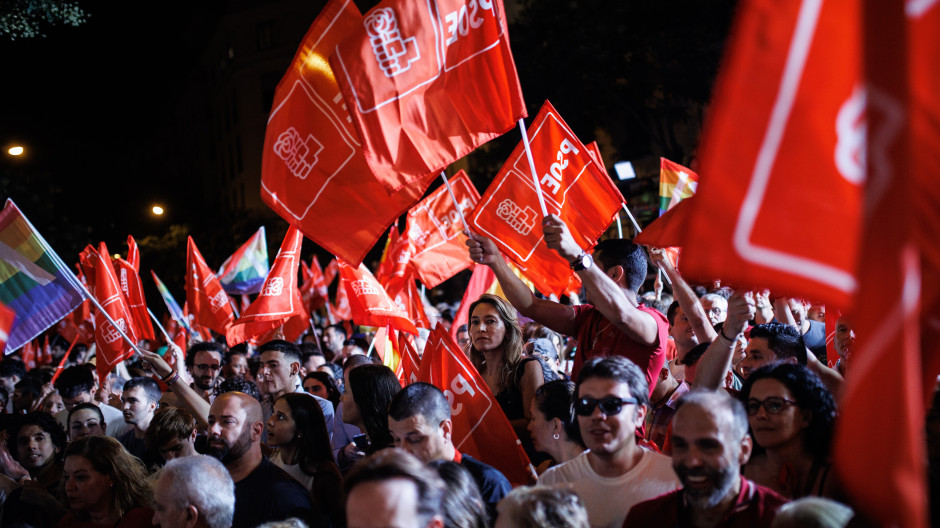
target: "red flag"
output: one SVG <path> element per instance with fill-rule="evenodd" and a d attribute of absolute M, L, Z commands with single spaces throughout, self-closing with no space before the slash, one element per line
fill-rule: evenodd
<path fill-rule="evenodd" d="M 414 334 L 418 333 L 417 329 L 406 313 L 397 306 L 389 297 L 387 293 L 364 265 L 360 264 L 356 269 L 344 262 L 340 262 L 339 267 L 342 283 L 349 301 L 353 321 L 360 325 L 379 327 L 389 325 L 393 328 Z"/>
<path fill-rule="evenodd" d="M 137 269 L 131 262 L 119 258 L 112 260 L 121 290 L 127 301 L 138 336 L 143 339 L 156 340 L 154 330 L 148 312 L 142 284 Z"/>
<path fill-rule="evenodd" d="M 140 262 L 139 249 L 134 238 L 130 235 L 128 235 L 127 240 L 128 248 L 127 257 L 127 261 L 134 269 L 139 275 L 139 268 Z"/>
<path fill-rule="evenodd" d="M 702 176 L 684 255 L 684 274 L 694 280 L 733 279 L 739 284 L 763 286 L 781 294 L 818 299 L 830 307 L 845 307 L 857 287 L 854 273 L 858 250 L 861 186 L 864 176 L 864 91 L 861 82 L 859 0 L 828 0 L 824 2 L 772 3 L 753 2 L 742 6 L 714 92 L 701 146 L 700 169 Z"/>
<path fill-rule="evenodd" d="M 536 169 L 549 214 L 559 215 L 566 223 L 575 241 L 583 248 L 592 247 L 620 210 L 624 199 L 604 170 L 596 164 L 591 154 L 564 122 L 547 100 L 530 127 L 528 133 Z M 520 267 L 542 293 L 562 295 L 572 273 L 570 264 L 543 243 L 540 209 L 524 148 L 520 143 L 504 165 L 468 219 L 472 228 L 493 240 L 508 257 Z"/>
<path fill-rule="evenodd" d="M 413 277 L 409 274 L 407 278 L 397 292 L 387 291 L 390 297 L 394 299 L 395 304 L 399 307 L 418 328 L 430 329 L 430 323 L 425 311 L 423 301 L 420 294 L 417 289 Z"/>
<path fill-rule="evenodd" d="M 825 314 L 826 344 L 826 355 L 828 366 L 834 369 L 839 358 L 838 352 L 835 347 L 834 337 L 837 330 L 837 321 L 840 316 L 840 312 L 834 308 L 827 307 Z"/>
<path fill-rule="evenodd" d="M 511 425 L 484 381 L 468 358 L 450 337 L 442 326 L 438 325 L 431 333 L 426 344 L 419 381 L 428 382 L 443 390 L 451 406 L 451 417 L 453 424 L 453 443 L 458 450 L 482 461 L 501 471 L 513 486 L 530 484 L 533 480 L 534 470 Z M 492 446 L 501 446 L 497 450 Z"/>
<path fill-rule="evenodd" d="M 195 322 L 205 326 L 221 334 L 225 334 L 227 329 L 234 320 L 234 314 L 228 297 L 215 274 L 207 265 L 190 235 L 188 239 L 187 255 L 186 296 L 189 313 L 193 315 Z"/>
<path fill-rule="evenodd" d="M 5 349 L 9 334 L 12 328 L 15 317 L 15 312 L 0 302 L 0 356 Z"/>
<path fill-rule="evenodd" d="M 635 243 L 659 248 L 680 247 L 685 245 L 688 232 L 692 221 L 696 220 L 694 210 L 696 200 L 694 196 L 682 201 L 668 210 L 659 217 L 651 222 L 642 232 L 633 239 Z M 704 221 L 702 218 L 697 220 Z"/>
<path fill-rule="evenodd" d="M 390 230 L 387 245 L 376 274 L 376 279 L 390 292 L 398 291 L 403 285 L 407 277 L 413 274 L 413 270 L 410 265 L 414 254 L 414 250 L 410 237 L 399 234 L 397 226 L 393 224 Z"/>
<path fill-rule="evenodd" d="M 335 302 L 332 307 L 332 316 L 336 318 L 337 321 L 348 321 L 353 319 L 353 314 L 347 293 L 347 289 L 345 285 L 346 281 L 341 277 L 336 291 Z"/>
<path fill-rule="evenodd" d="M 363 144 L 366 161 L 389 191 L 396 191 L 415 182 L 425 182 L 454 161 L 461 158 L 479 146 L 513 127 L 517 120 L 527 115 L 509 44 L 505 15 L 501 0 L 487 0 L 468 4 L 462 0 L 436 0 L 425 2 L 386 0 L 367 13 L 359 28 L 337 46 L 336 51 L 330 58 L 346 103 Z"/>
<path fill-rule="evenodd" d="M 479 202 L 480 196 L 465 172 L 461 169 L 449 182 L 456 200 L 459 205 L 459 211 L 447 190 L 443 185 L 409 210 L 406 231 L 413 253 L 411 263 L 422 283 L 428 288 L 433 288 L 467 268 L 472 264 L 467 250 L 463 224 L 460 219 L 460 214 L 469 215 Z"/>
<path fill-rule="evenodd" d="M 301 264 L 306 271 L 305 274 L 306 277 L 301 288 L 301 293 L 306 309 L 311 313 L 326 305 L 328 301 L 328 288 L 318 261 L 315 255 L 312 260 L 312 266 L 307 266 L 301 259 Z"/>
<path fill-rule="evenodd" d="M 121 289 L 105 243 L 101 242 L 97 251 L 89 244 L 81 255 L 81 264 L 86 277 L 94 277 L 92 282 L 94 286 L 93 293 L 98 302 L 110 318 L 125 335 L 134 343 L 139 340 L 133 320 L 133 316 Z M 100 309 L 95 314 L 96 367 L 100 378 L 106 377 L 117 364 L 134 354 L 134 350 L 130 344 L 123 339 L 115 325 L 110 322 Z"/>
<path fill-rule="evenodd" d="M 415 348 L 413 336 L 404 332 L 399 332 L 398 337 L 398 343 L 401 356 L 400 368 L 401 372 L 399 380 L 403 387 L 411 383 L 418 381 L 418 376 L 420 360 Z"/>
<path fill-rule="evenodd" d="M 323 273 L 324 277 L 324 281 L 325 285 L 329 286 L 338 274 L 338 268 L 337 259 L 334 257 L 328 264 Z"/>
<path fill-rule="evenodd" d="M 37 354 L 36 350 L 37 346 L 33 340 L 25 342 L 20 351 L 21 358 L 27 370 L 31 370 L 36 367 L 36 358 Z"/>
<path fill-rule="evenodd" d="M 426 186 L 418 182 L 390 195 L 369 168 L 360 150 L 360 144 L 330 66 L 325 59 L 346 35 L 359 29 L 361 17 L 354 3 L 348 0 L 334 0 L 328 3 L 309 29 L 287 72 L 278 85 L 266 131 L 262 165 L 262 197 L 265 203 L 292 225 L 296 226 L 310 239 L 349 262 L 358 265 L 388 226 L 421 197 Z"/>
<path fill-rule="evenodd" d="M 460 326 L 468 323 L 469 319 L 469 305 L 476 300 L 491 287 L 496 280 L 495 275 L 489 266 L 479 265 L 474 265 L 473 270 L 459 307 L 455 314 L 451 327 L 450 335 L 455 342 L 457 341 L 457 331 Z"/>
<path fill-rule="evenodd" d="M 261 290 L 254 302 L 244 312 L 227 330 L 226 335 L 227 341 L 230 346 L 261 336 L 283 325 L 284 338 L 291 341 L 299 337 L 308 326 L 308 316 L 302 302 L 297 284 L 298 270 L 303 238 L 301 231 L 294 227 L 290 227 Z"/>

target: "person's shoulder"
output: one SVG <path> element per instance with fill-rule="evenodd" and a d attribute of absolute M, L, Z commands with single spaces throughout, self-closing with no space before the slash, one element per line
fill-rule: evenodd
<path fill-rule="evenodd" d="M 673 483 L 679 482 L 672 465 L 672 458 L 666 455 L 644 448 L 643 456 L 637 467 L 638 473 L 642 474 L 642 478 L 647 481 L 658 480 Z"/>
<path fill-rule="evenodd" d="M 639 310 L 652 316 L 656 320 L 657 324 L 666 324 L 668 327 L 668 319 L 663 313 L 658 310 L 654 308 L 641 303 L 637 306 Z"/>
<path fill-rule="evenodd" d="M 127 512 L 117 526 L 119 528 L 134 528 L 142 526 L 151 526 L 154 513 L 154 510 L 148 507 L 138 507 Z"/>
<path fill-rule="evenodd" d="M 588 451 L 584 451 L 575 458 L 549 468 L 538 478 L 538 485 L 552 485 L 570 481 L 583 475 L 585 467 L 590 467 L 587 463 L 587 455 Z"/>
<path fill-rule="evenodd" d="M 623 526 L 663 526 L 675 524 L 671 520 L 676 518 L 679 506 L 679 496 L 680 490 L 677 489 L 651 499 L 638 503 L 631 507 L 625 520 Z"/>
<path fill-rule="evenodd" d="M 474 476 L 480 480 L 496 482 L 500 485 L 504 483 L 508 486 L 509 484 L 508 479 L 498 469 L 468 455 L 462 453 L 460 464 Z"/>
<path fill-rule="evenodd" d="M 781 506 L 790 500 L 772 489 L 745 478 L 744 481 L 748 486 L 748 496 L 752 502 L 759 503 L 764 510 L 770 510 L 775 511 Z"/>

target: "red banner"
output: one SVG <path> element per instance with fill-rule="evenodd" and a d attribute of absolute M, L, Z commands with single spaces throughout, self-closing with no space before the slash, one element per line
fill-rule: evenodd
<path fill-rule="evenodd" d="M 426 314 L 422 297 L 418 291 L 414 281 L 410 274 L 397 292 L 388 292 L 390 296 L 401 310 L 406 313 L 411 321 L 413 321 L 416 327 L 421 328 L 430 329 L 430 323 Z"/>
<path fill-rule="evenodd" d="M 301 293 L 302 299 L 306 308 L 310 313 L 314 312 L 327 304 L 328 300 L 328 290 L 323 273 L 315 255 L 312 260 L 312 266 L 307 266 L 301 259 L 301 264 L 305 272 L 305 277 L 301 289 Z"/>
<path fill-rule="evenodd" d="M 345 321 L 349 321 L 353 319 L 353 314 L 347 291 L 345 284 L 346 281 L 341 277 L 340 277 L 335 296 L 335 302 L 332 306 L 332 316 L 335 318 L 336 322 Z"/>
<path fill-rule="evenodd" d="M 442 326 L 438 325 L 429 336 L 423 356 L 418 380 L 430 383 L 443 390 L 450 404 L 453 427 L 452 441 L 457 449 L 494 467 L 502 472 L 513 486 L 532 484 L 534 470 L 511 425 L 484 381 L 468 358 L 459 348 Z M 501 446 L 497 450 L 492 446 Z"/>
<path fill-rule="evenodd" d="M 624 199 L 603 168 L 599 167 L 588 150 L 567 126 L 547 100 L 527 132 L 539 182 L 549 214 L 559 215 L 566 223 L 575 241 L 583 248 L 591 248 L 614 219 L 622 206 Z M 523 145 L 519 143 L 468 219 L 472 229 L 494 240 L 504 254 L 517 265 L 542 293 L 563 295 L 571 275 L 570 264 L 543 243 L 540 208 Z"/>
<path fill-rule="evenodd" d="M 188 237 L 187 255 L 186 292 L 186 302 L 189 311 L 195 322 L 224 335 L 228 327 L 234 320 L 234 314 L 228 297 L 215 274 L 207 265 L 192 238 Z"/>
<path fill-rule="evenodd" d="M 121 290 L 127 301 L 139 338 L 156 341 L 155 333 L 148 312 L 142 284 L 136 267 L 130 262 L 120 258 L 112 260 Z M 136 261 L 139 267 L 139 254 Z"/>
<path fill-rule="evenodd" d="M 382 327 L 389 325 L 393 328 L 417 335 L 418 331 L 406 312 L 399 308 L 365 266 L 361 264 L 356 269 L 344 262 L 339 262 L 341 280 L 347 296 L 352 314 L 352 320 L 359 325 Z"/>
<path fill-rule="evenodd" d="M 284 339 L 292 341 L 300 337 L 309 324 L 308 315 L 303 305 L 297 283 L 298 272 L 303 238 L 301 231 L 294 227 L 290 227 L 258 296 L 238 319 L 227 329 L 226 336 L 227 343 L 231 346 L 265 335 L 273 329 L 283 326 Z"/>
<path fill-rule="evenodd" d="M 403 0 L 386 0 L 367 13 L 359 27 L 338 46 L 330 58 L 346 103 L 363 144 L 366 160 L 391 193 L 415 182 L 426 182 L 450 164 L 484 143 L 512 128 L 517 120 L 527 115 L 510 48 L 504 11 L 501 0 L 430 0 L 426 2 L 407 2 Z"/>
<path fill-rule="evenodd" d="M 375 276 L 387 291 L 392 292 L 400 290 L 406 279 L 411 277 L 413 270 L 410 265 L 414 252 L 410 239 L 406 236 L 401 235 L 398 231 L 397 226 L 393 224 L 390 230 L 387 244 Z"/>
<path fill-rule="evenodd" d="M 334 75 L 326 58 L 345 36 L 361 28 L 361 16 L 352 0 L 334 0 L 328 3 L 309 29 L 287 72 L 278 85 L 266 130 L 262 164 L 262 198 L 269 207 L 319 245 L 357 266 L 388 226 L 421 197 L 426 187 L 421 182 L 401 188 L 399 193 L 389 194 L 367 165 L 349 113 L 340 94 Z"/>
<path fill-rule="evenodd" d="M 398 340 L 399 350 L 401 354 L 401 361 L 400 366 L 401 374 L 399 380 L 403 387 L 411 383 L 418 381 L 418 377 L 420 361 L 414 343 L 413 336 L 404 332 L 398 332 Z"/>
<path fill-rule="evenodd" d="M 130 235 L 128 235 L 127 240 L 128 247 L 127 258 L 127 262 L 133 267 L 135 271 L 139 273 L 140 260 L 139 249 L 134 238 Z"/>
<path fill-rule="evenodd" d="M 406 233 L 413 249 L 412 264 L 421 282 L 428 288 L 433 288 L 467 268 L 472 264 L 467 250 L 463 224 L 460 219 L 460 215 L 469 215 L 479 202 L 480 196 L 465 172 L 461 170 L 449 182 L 460 211 L 443 185 L 420 202 L 408 212 Z"/>
<path fill-rule="evenodd" d="M 100 305 L 115 324 L 112 324 L 101 310 L 97 311 L 94 317 L 95 331 L 95 339 L 97 350 L 96 368 L 100 379 L 106 377 L 117 364 L 134 354 L 134 350 L 129 343 L 122 338 L 118 328 L 134 343 L 139 340 L 133 321 L 133 317 L 122 292 L 110 258 L 110 254 L 105 244 L 101 242 L 97 251 L 89 244 L 80 256 L 82 267 L 86 277 L 94 277 L 92 292 Z"/>

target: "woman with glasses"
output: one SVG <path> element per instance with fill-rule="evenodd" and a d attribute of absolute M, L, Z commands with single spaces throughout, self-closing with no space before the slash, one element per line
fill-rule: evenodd
<path fill-rule="evenodd" d="M 517 319 L 515 308 L 507 301 L 495 295 L 485 294 L 469 306 L 469 324 L 471 341 L 469 351 L 471 361 L 480 373 L 516 432 L 531 459 L 536 454 L 526 428 L 531 415 L 531 406 L 537 388 L 545 382 L 541 364 L 536 358 L 523 358 L 523 334 Z M 540 463 L 533 458 L 533 463 Z"/>
<path fill-rule="evenodd" d="M 744 470 L 744 476 L 791 499 L 810 495 L 832 497 L 834 490 L 834 477 L 830 473 L 831 464 L 829 458 L 836 407 L 833 396 L 816 375 L 804 366 L 790 363 L 775 363 L 756 370 L 748 377 L 741 394 L 748 413 L 750 429 L 756 448 Z"/>

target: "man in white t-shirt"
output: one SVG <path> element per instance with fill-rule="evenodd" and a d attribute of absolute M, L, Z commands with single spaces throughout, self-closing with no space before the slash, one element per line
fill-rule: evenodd
<path fill-rule="evenodd" d="M 587 509 L 591 526 L 595 528 L 610 527 L 619 528 L 633 505 L 669 492 L 680 487 L 669 457 L 640 447 L 636 442 L 638 428 L 643 425 L 649 402 L 649 389 L 644 374 L 637 365 L 624 358 L 616 357 L 594 358 L 585 363 L 578 375 L 575 407 L 582 436 L 588 450 L 571 460 L 547 470 L 539 479 L 539 485 L 567 484 L 577 493 Z"/>

